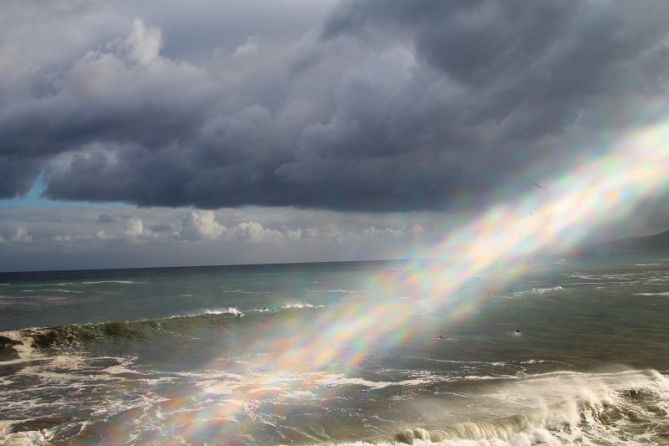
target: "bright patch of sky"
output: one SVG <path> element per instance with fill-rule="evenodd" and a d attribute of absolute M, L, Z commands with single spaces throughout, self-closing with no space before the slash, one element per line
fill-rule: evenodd
<path fill-rule="evenodd" d="M 53 200 L 43 196 L 46 186 L 43 175 L 40 174 L 29 191 L 25 195 L 16 197 L 9 199 L 0 199 L 0 209 L 21 208 L 48 207 L 98 207 L 103 206 L 117 208 L 128 207 L 128 205 L 121 203 L 108 202 L 102 203 L 91 203 L 83 201 L 63 200 Z"/>

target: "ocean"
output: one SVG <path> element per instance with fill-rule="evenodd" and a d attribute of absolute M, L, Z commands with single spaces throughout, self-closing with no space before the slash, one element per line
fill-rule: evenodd
<path fill-rule="evenodd" d="M 507 275 L 508 265 L 500 264 L 437 299 L 426 297 L 420 281 L 408 288 L 393 285 L 409 266 L 403 261 L 172 268 L 0 274 L 0 445 L 368 445 L 560 445 L 669 444 L 669 255 L 622 255 L 555 259 L 523 259 L 522 274 Z"/>

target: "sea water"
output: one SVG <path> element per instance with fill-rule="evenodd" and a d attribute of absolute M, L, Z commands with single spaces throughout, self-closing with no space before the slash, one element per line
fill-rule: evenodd
<path fill-rule="evenodd" d="M 524 273 L 508 281 L 503 264 L 474 278 L 458 292 L 427 300 L 418 286 L 408 290 L 386 285 L 407 266 L 402 262 L 365 262 L 0 274 L 0 445 L 47 444 L 77 445 L 280 444 L 418 444 L 463 445 L 669 444 L 669 256 L 627 256 L 566 259 L 524 259 Z M 392 310 L 408 313 L 389 329 L 382 320 L 395 317 Z"/>

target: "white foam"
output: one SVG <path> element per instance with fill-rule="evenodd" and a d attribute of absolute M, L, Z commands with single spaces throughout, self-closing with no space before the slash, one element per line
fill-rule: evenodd
<path fill-rule="evenodd" d="M 256 308 L 256 309 L 249 310 L 249 312 L 265 313 L 269 313 L 273 311 L 268 307 L 265 307 L 261 309 Z"/>
<path fill-rule="evenodd" d="M 0 332 L 0 336 L 6 337 L 19 343 L 11 347 L 17 352 L 19 359 L 7 361 L 4 361 L 3 364 L 14 363 L 43 358 L 44 356 L 32 348 L 33 338 L 24 336 L 18 331 L 8 331 L 4 332 Z"/>
<path fill-rule="evenodd" d="M 407 444 L 429 446 L 512 446 L 592 444 L 664 444 L 664 439 L 652 435 L 666 430 L 666 420 L 663 416 L 669 408 L 669 380 L 656 371 L 626 371 L 614 373 L 592 373 L 556 372 L 492 388 L 492 393 L 478 395 L 467 404 L 471 407 L 496 408 L 497 416 L 483 415 L 480 420 L 448 423 L 440 430 L 429 431 L 421 427 L 407 429 L 384 441 L 359 441 L 336 443 L 340 446 L 402 445 Z M 655 409 L 647 411 L 633 397 L 640 392 L 652 399 Z M 641 432 L 636 418 L 647 419 L 649 424 Z M 655 422 L 658 428 L 654 433 L 652 426 Z M 612 411 L 620 412 L 620 418 L 616 415 Z"/>
<path fill-rule="evenodd" d="M 629 273 L 603 273 L 599 274 L 593 273 L 577 273 L 569 274 L 568 277 L 581 279 L 582 280 L 592 280 L 602 282 L 608 282 L 612 281 L 616 282 L 635 283 L 637 282 L 630 280 L 636 278 L 644 277 L 647 273 L 635 272 L 631 272 Z"/>
<path fill-rule="evenodd" d="M 561 286 L 556 286 L 552 287 L 538 288 L 533 288 L 527 291 L 528 293 L 535 294 L 542 294 L 550 292 L 555 292 L 564 290 L 565 289 Z"/>
<path fill-rule="evenodd" d="M 87 365 L 88 359 L 82 356 L 71 354 L 63 354 L 51 358 L 47 361 L 25 367 L 18 374 L 39 377 L 41 386 L 48 385 L 51 389 L 60 386 L 71 388 L 84 387 L 93 382 L 104 382 L 115 381 L 119 379 L 111 374 L 100 374 L 88 375 L 85 379 L 88 383 L 82 381 L 82 377 L 75 373 L 69 372 L 82 369 Z"/>
<path fill-rule="evenodd" d="M 141 282 L 137 282 L 128 280 L 106 280 L 102 281 L 84 281 L 80 283 L 85 285 L 106 284 L 111 283 L 118 284 L 134 284 L 139 283 Z"/>
<path fill-rule="evenodd" d="M 634 293 L 635 296 L 669 296 L 669 291 L 664 291 L 666 292 L 648 292 Z"/>
<path fill-rule="evenodd" d="M 516 380 L 521 377 L 517 375 L 468 375 L 461 378 L 466 381 L 478 381 L 499 380 Z"/>
<path fill-rule="evenodd" d="M 361 386 L 376 390 L 392 386 L 416 386 L 430 383 L 441 380 L 438 376 L 426 375 L 412 379 L 397 381 L 373 381 L 358 377 L 348 377 L 342 374 L 328 374 L 313 381 L 317 384 L 325 386 L 333 386 L 352 385 Z"/>
<path fill-rule="evenodd" d="M 293 309 L 305 309 L 324 308 L 324 305 L 315 305 L 308 303 L 303 303 L 297 302 L 295 303 L 291 303 L 285 304 L 279 308 L 286 310 Z"/>
<path fill-rule="evenodd" d="M 80 294 L 84 294 L 82 293 L 84 292 L 80 291 L 65 289 L 44 289 L 41 291 L 50 292 L 56 292 L 67 293 Z"/>
<path fill-rule="evenodd" d="M 172 316 L 167 317 L 166 319 L 175 319 L 187 317 L 193 317 L 209 315 L 225 315 L 227 314 L 242 317 L 244 316 L 244 313 L 238 309 L 234 307 L 227 307 L 229 308 L 217 309 L 206 309 L 199 311 L 181 314 L 177 314 Z"/>
<path fill-rule="evenodd" d="M 309 308 L 313 308 L 315 307 L 311 304 L 305 303 L 291 303 L 281 306 L 282 309 L 296 309 Z"/>
<path fill-rule="evenodd" d="M 526 360 L 519 362 L 522 364 L 531 364 L 550 363 L 557 363 L 558 361 L 549 360 L 545 360 L 529 359 L 530 360 Z"/>
<path fill-rule="evenodd" d="M 225 309 L 207 309 L 199 313 L 195 313 L 194 315 L 221 315 L 228 314 L 236 316 L 242 316 L 245 314 L 238 309 L 234 307 L 229 307 Z"/>
<path fill-rule="evenodd" d="M 117 365 L 110 366 L 100 370 L 104 373 L 112 375 L 116 375 L 129 373 L 134 374 L 138 374 L 137 371 L 130 368 L 134 363 L 137 357 L 125 357 L 121 358 L 117 357 L 98 357 L 94 359 L 112 359 L 117 361 Z"/>
<path fill-rule="evenodd" d="M 4 439 L 1 445 L 4 446 L 36 446 L 49 445 L 53 434 L 47 428 L 39 431 L 27 431 L 12 433 L 7 433 L 3 435 L 2 430 L 2 425 L 0 425 L 0 439 Z M 6 423 L 1 421 L 0 421 L 0 423 Z"/>
<path fill-rule="evenodd" d="M 314 293 L 321 293 L 342 294 L 360 294 L 365 292 L 361 290 L 349 289 L 332 289 L 322 290 L 316 289 L 312 289 L 308 291 Z"/>

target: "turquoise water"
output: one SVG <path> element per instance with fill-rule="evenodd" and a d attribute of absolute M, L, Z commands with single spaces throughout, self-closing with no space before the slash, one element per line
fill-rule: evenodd
<path fill-rule="evenodd" d="M 527 274 L 509 283 L 498 280 L 506 273 L 504 264 L 480 277 L 442 306 L 418 296 L 395 295 L 377 284 L 403 267 L 402 262 L 366 262 L 10 274 L 0 276 L 0 437 L 7 444 L 465 444 L 470 445 L 597 444 L 669 444 L 669 323 L 669 256 L 628 256 L 526 261 Z M 353 364 L 354 347 L 328 360 L 324 366 L 312 367 L 321 352 L 309 348 L 315 324 L 331 313 L 356 319 L 379 305 L 397 301 L 404 311 L 411 308 L 404 337 L 381 336 L 365 347 L 365 357 Z M 294 354 L 301 367 L 279 367 L 278 361 Z M 472 302 L 478 303 L 459 318 L 452 314 Z M 338 321 L 341 325 L 334 336 L 346 331 L 347 320 Z"/>

